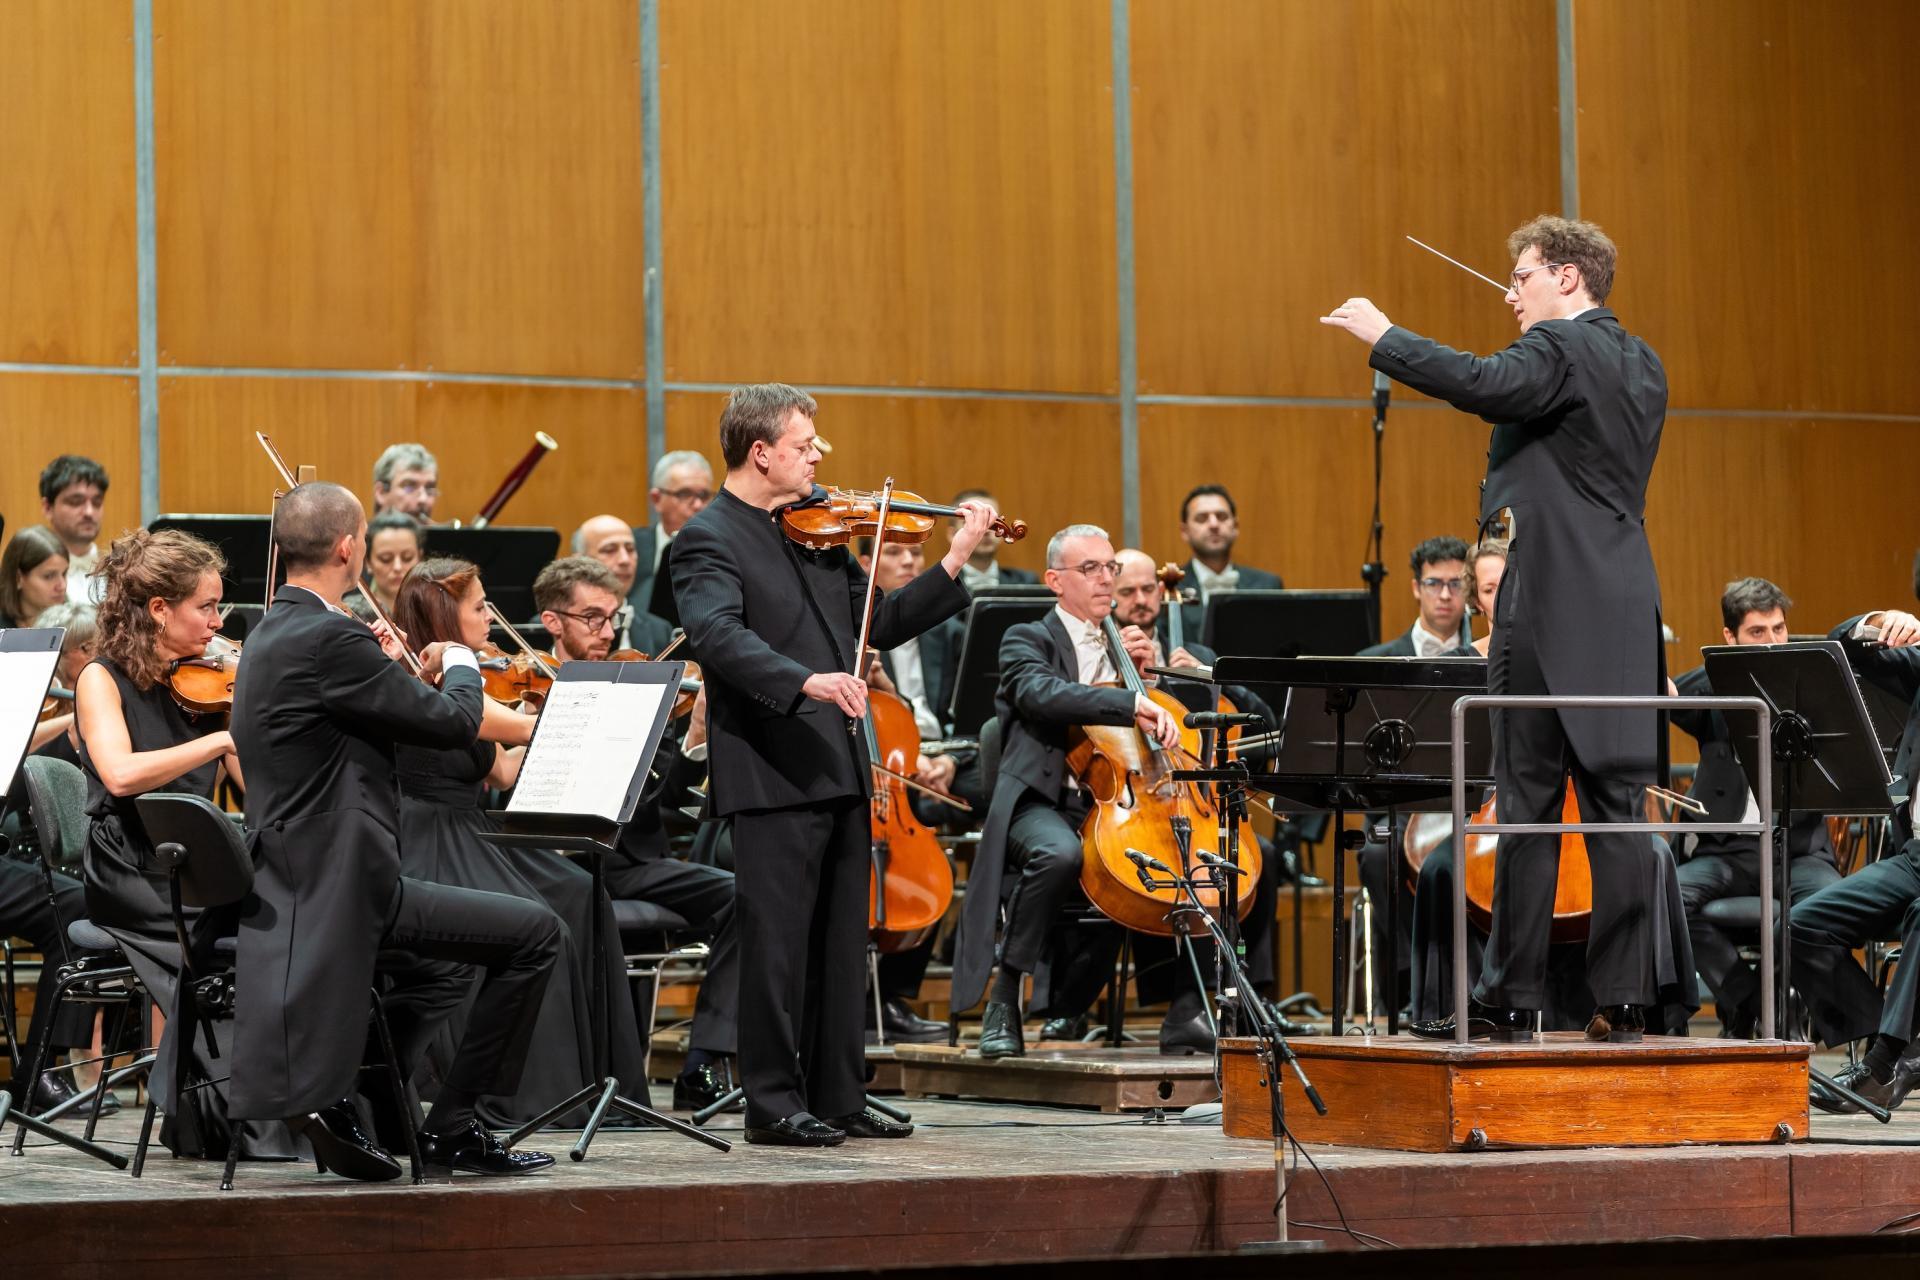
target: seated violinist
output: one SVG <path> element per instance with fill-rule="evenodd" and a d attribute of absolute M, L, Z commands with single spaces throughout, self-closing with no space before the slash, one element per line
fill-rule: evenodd
<path fill-rule="evenodd" d="M 32 623 L 36 628 L 63 629 L 61 652 L 53 680 L 54 700 L 60 707 L 56 714 L 43 716 L 31 737 L 29 748 L 32 753 L 50 755 L 79 765 L 72 693 L 80 673 L 93 658 L 96 646 L 98 627 L 96 606 L 71 600 L 43 611 Z"/>
<path fill-rule="evenodd" d="M 653 903 L 676 913 L 710 941 L 707 971 L 699 989 L 681 1073 L 674 1083 L 674 1108 L 695 1111 L 713 1103 L 730 1088 L 723 1069 L 737 1050 L 737 951 L 734 926 L 734 875 L 725 868 L 670 857 L 664 814 L 699 802 L 707 766 L 706 711 L 703 694 L 685 719 L 677 721 L 662 741 L 651 784 L 604 866 L 604 880 L 611 897 Z M 613 571 L 597 558 L 585 555 L 562 558 L 543 568 L 532 587 L 556 662 L 604 660 L 610 651 L 618 616 L 628 608 Z"/>
<path fill-rule="evenodd" d="M 969 1008 L 987 993 L 979 1051 L 989 1058 L 1024 1054 L 1021 1006 L 1022 980 L 1039 964 L 1049 930 L 1077 887 L 1082 857 L 1081 827 L 1092 805 L 1066 766 L 1070 731 L 1080 725 L 1134 726 L 1168 747 L 1179 741 L 1179 724 L 1160 704 L 1122 688 L 1102 687 L 1118 675 L 1101 626 L 1113 606 L 1113 584 L 1119 566 L 1106 531 L 1091 524 L 1073 524 L 1056 533 L 1048 543 L 1046 583 L 1057 597 L 1057 606 L 1042 619 L 1009 628 L 1000 648 L 1001 677 L 996 703 L 1002 746 L 999 769 L 957 939 L 951 1000 L 955 1008 Z M 1122 659 L 1144 667 L 1152 657 L 1153 639 L 1139 628 L 1128 627 Z M 985 990 L 993 964 L 1003 871 L 1013 880 L 992 989 Z"/>
<path fill-rule="evenodd" d="M 378 617 L 368 599 L 369 592 L 390 617 L 395 608 L 401 585 L 413 568 L 426 558 L 425 528 L 418 519 L 398 511 L 385 511 L 371 517 L 368 527 L 368 547 L 365 577 L 342 601 L 362 621 L 371 623 Z"/>

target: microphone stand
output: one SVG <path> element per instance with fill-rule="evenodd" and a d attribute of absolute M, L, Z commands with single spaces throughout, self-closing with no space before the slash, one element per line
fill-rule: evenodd
<path fill-rule="evenodd" d="M 1383 561 L 1383 526 L 1381 512 L 1384 431 L 1390 393 L 1388 379 L 1384 373 L 1376 372 L 1374 376 L 1373 397 L 1374 416 L 1372 425 L 1373 447 L 1372 508 L 1368 554 L 1370 558 L 1362 567 L 1361 575 L 1369 594 L 1370 619 L 1374 641 L 1381 641 L 1381 588 L 1388 571 Z"/>
<path fill-rule="evenodd" d="M 1230 958 L 1243 1009 L 1261 1043 L 1259 1057 L 1268 1088 L 1273 1136 L 1276 1185 L 1276 1240 L 1246 1244 L 1242 1249 L 1252 1252 L 1284 1252 L 1323 1249 L 1324 1241 L 1292 1241 L 1288 1235 L 1286 1144 L 1290 1136 L 1285 1129 L 1281 1068 L 1291 1069 L 1317 1114 L 1326 1116 L 1328 1108 L 1306 1075 L 1281 1029 L 1277 1013 L 1255 989 L 1243 960 L 1234 950 L 1221 924 L 1199 899 L 1192 877 L 1180 875 L 1148 856 L 1129 849 L 1127 856 L 1134 862 L 1142 885 L 1151 891 L 1171 888 L 1185 895 L 1188 905 L 1176 905 L 1171 915 L 1196 918 L 1212 937 L 1217 955 Z M 1230 881 L 1239 869 L 1209 861 L 1212 888 L 1220 891 L 1223 872 Z"/>

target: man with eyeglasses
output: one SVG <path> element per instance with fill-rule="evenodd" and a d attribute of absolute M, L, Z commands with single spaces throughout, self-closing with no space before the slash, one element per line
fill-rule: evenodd
<path fill-rule="evenodd" d="M 1464 629 L 1470 581 L 1466 566 L 1468 545 L 1456 536 L 1444 535 L 1428 538 L 1413 549 L 1411 557 L 1412 591 L 1419 612 L 1409 630 L 1388 641 L 1363 649 L 1360 656 L 1398 656 L 1415 657 L 1464 656 L 1471 639 Z"/>
<path fill-rule="evenodd" d="M 1518 228 L 1507 241 L 1515 260 L 1505 298 L 1522 332 L 1516 342 L 1488 358 L 1454 350 L 1395 325 L 1367 298 L 1350 298 L 1321 319 L 1369 345 L 1371 368 L 1494 424 L 1481 506 L 1482 525 L 1510 508 L 1513 540 L 1497 606 L 1490 660 L 1490 690 L 1497 694 L 1652 695 L 1665 690 L 1658 581 L 1644 526 L 1646 494 L 1664 423 L 1668 384 L 1658 356 L 1606 308 L 1618 258 L 1614 244 L 1594 224 L 1543 215 Z M 1620 823 L 1639 819 L 1644 784 L 1654 781 L 1658 729 L 1654 710 L 1495 710 L 1494 714 L 1496 788 L 1503 822 L 1557 823 L 1569 773 L 1586 822 Z M 1644 835 L 1589 835 L 1594 886 L 1588 976 L 1598 1007 L 1586 1031 L 1593 1040 L 1638 1041 L 1663 988 L 1680 980 L 1654 942 L 1661 866 Z M 1556 835 L 1506 836 L 1499 842 L 1491 934 L 1469 1016 L 1469 1034 L 1515 1040 L 1529 1038 L 1533 1012 L 1543 1007 L 1560 838 Z M 1414 1024 L 1415 1034 L 1452 1038 L 1452 1018 Z"/>
<path fill-rule="evenodd" d="M 677 450 L 662 455 L 652 467 L 648 497 L 654 515 L 651 524 L 630 529 L 637 563 L 627 598 L 637 615 L 650 614 L 673 619 L 670 585 L 660 570 L 670 546 L 686 523 L 705 508 L 714 496 L 714 474 L 705 456 L 694 450 Z"/>
<path fill-rule="evenodd" d="M 675 1108 L 694 1111 L 715 1101 L 729 1089 L 723 1066 L 737 1050 L 737 950 L 733 925 L 734 875 L 725 869 L 670 857 L 664 813 L 700 800 L 695 790 L 707 777 L 706 707 L 702 698 L 685 721 L 663 738 L 651 783 L 604 868 L 605 884 L 612 898 L 650 902 L 676 913 L 710 940 L 707 974 L 699 989 L 682 1070 L 674 1085 Z M 548 564 L 534 581 L 533 592 L 556 662 L 603 660 L 612 649 L 616 627 L 626 612 L 614 573 L 596 558 L 575 555 Z"/>
<path fill-rule="evenodd" d="M 424 525 L 434 524 L 432 514 L 438 496 L 437 459 L 421 444 L 409 442 L 391 445 L 380 455 L 373 469 L 374 502 L 370 517 L 389 511 L 411 516 Z"/>
<path fill-rule="evenodd" d="M 1081 830 L 1092 803 L 1069 772 L 1066 761 L 1070 731 L 1079 725 L 1135 726 L 1167 746 L 1177 743 L 1180 725 L 1160 704 L 1111 684 L 1120 678 L 1101 627 L 1113 606 L 1119 564 L 1111 540 L 1099 526 L 1075 523 L 1048 541 L 1045 582 L 1057 597 L 1056 607 L 1039 620 L 1014 625 L 1001 640 L 996 712 L 1002 743 L 998 771 L 957 937 L 951 993 L 952 1007 L 965 1010 L 987 995 L 978 1050 L 986 1059 L 1024 1054 L 1021 1004 L 1022 982 L 1040 963 L 1062 907 L 1077 886 L 1082 856 Z M 1152 661 L 1154 641 L 1148 633 L 1131 625 L 1123 630 L 1124 660 L 1142 669 Z M 997 957 L 995 939 L 1003 873 L 1016 873 Z M 987 979 L 997 959 L 998 968 L 989 991 Z"/>

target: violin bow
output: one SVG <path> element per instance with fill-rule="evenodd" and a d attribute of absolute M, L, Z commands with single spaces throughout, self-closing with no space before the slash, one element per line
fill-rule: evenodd
<path fill-rule="evenodd" d="M 876 594 L 877 569 L 886 531 L 886 522 L 890 509 L 895 478 L 887 476 L 880 497 L 878 517 L 870 558 L 870 568 L 858 645 L 852 674 L 864 681 L 867 668 L 867 653 Z"/>
<path fill-rule="evenodd" d="M 363 588 L 362 595 L 378 620 L 386 626 L 400 648 L 402 658 L 410 673 L 417 677 L 423 673 L 423 665 L 372 590 Z M 256 439 L 280 474 L 289 491 L 298 488 L 300 482 L 265 432 L 255 431 Z M 277 545 L 272 541 L 270 524 L 269 568 L 267 589 L 270 604 L 277 567 Z M 277 518 L 277 502 L 285 493 L 276 492 L 274 517 Z"/>
<path fill-rule="evenodd" d="M 556 678 L 556 673 L 553 668 L 524 638 L 520 633 L 500 612 L 490 599 L 485 602 L 487 610 L 494 622 L 507 632 L 511 639 L 527 658 L 531 664 L 549 679 Z"/>

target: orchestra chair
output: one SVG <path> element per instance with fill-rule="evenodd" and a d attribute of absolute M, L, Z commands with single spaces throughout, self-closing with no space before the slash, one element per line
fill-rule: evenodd
<path fill-rule="evenodd" d="M 210 1059 L 220 1058 L 211 1025 L 215 1018 L 232 1016 L 233 968 L 237 952 L 236 936 L 217 936 L 196 953 L 186 922 L 186 908 L 207 912 L 238 905 L 251 894 L 255 868 L 239 828 L 229 815 L 201 796 L 157 793 L 136 799 L 141 819 L 154 843 L 154 862 L 168 874 L 170 903 L 181 962 L 174 1009 L 170 1011 L 174 1096 L 226 1080 L 196 1080 L 190 1045 L 196 1031 L 203 1033 Z M 384 1071 L 404 1129 L 414 1185 L 426 1183 L 418 1142 L 419 1121 L 407 1083 L 403 1077 L 378 986 L 369 990 L 369 1014 L 383 1061 L 361 1066 L 361 1071 Z M 150 1091 L 133 1167 L 134 1177 L 142 1170 L 159 1099 Z M 220 1190 L 232 1190 L 241 1143 L 236 1129 L 230 1134 Z"/>
<path fill-rule="evenodd" d="M 140 1042 L 150 1021 L 151 999 L 111 935 L 84 918 L 70 923 L 65 941 L 69 945 L 47 1008 L 38 1020 L 40 1030 L 18 1078 L 29 1083 L 23 1097 L 30 1096 L 31 1085 L 51 1064 L 50 1032 L 62 1005 L 72 1001 L 115 1009 L 116 1015 L 104 1043 L 100 1079 L 89 1089 L 34 1117 L 12 1116 L 18 1123 L 11 1154 L 22 1155 L 29 1130 L 74 1146 L 117 1168 L 127 1167 L 125 1158 L 91 1145 L 106 1093 L 117 1083 L 145 1073 L 155 1061 L 150 1051 L 120 1049 L 129 1017 L 135 1018 Z M 30 756 L 21 769 L 32 815 L 32 825 L 49 900 L 55 896 L 52 874 L 62 866 L 80 862 L 86 839 L 85 778 L 80 769 L 66 761 L 44 756 Z M 82 1141 L 50 1132 L 52 1121 L 84 1106 L 90 1108 Z M 133 1060 L 126 1066 L 115 1070 L 112 1062 L 124 1052 Z"/>
<path fill-rule="evenodd" d="M 651 1079 L 650 1066 L 657 1020 L 660 989 L 670 968 L 681 970 L 689 980 L 702 976 L 710 950 L 708 943 L 696 935 L 689 922 L 677 913 L 644 899 L 613 899 L 614 918 L 619 928 L 631 995 L 643 1038 L 643 1062 L 646 1078 Z"/>

